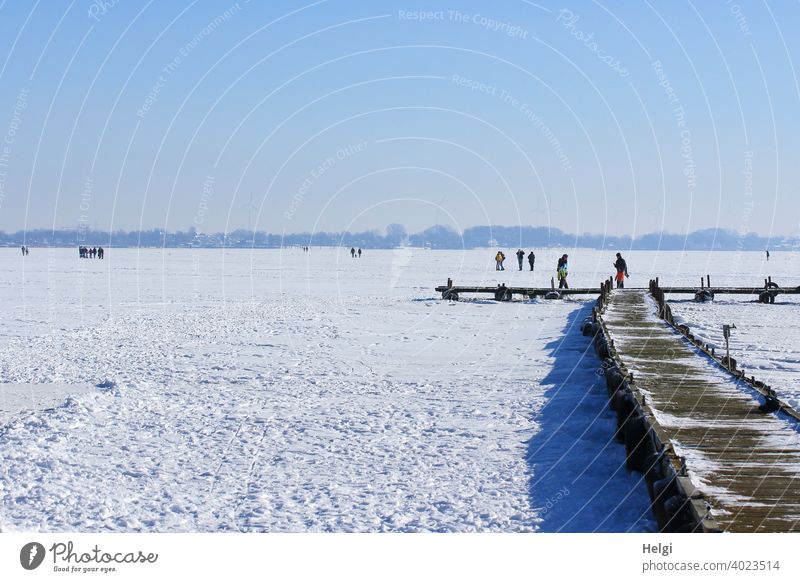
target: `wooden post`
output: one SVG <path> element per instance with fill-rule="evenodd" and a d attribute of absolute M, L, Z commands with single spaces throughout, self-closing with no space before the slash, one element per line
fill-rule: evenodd
<path fill-rule="evenodd" d="M 656 277 L 655 281 L 656 287 L 659 287 L 659 277 Z"/>
<path fill-rule="evenodd" d="M 707 277 L 707 287 L 710 291 L 711 288 L 710 279 L 710 274 L 707 274 L 706 279 Z"/>
<path fill-rule="evenodd" d="M 771 276 L 768 277 L 768 282 L 771 283 L 772 283 Z"/>
<path fill-rule="evenodd" d="M 551 290 L 554 290 L 555 288 L 554 279 L 555 278 L 551 277 Z"/>
<path fill-rule="evenodd" d="M 768 282 L 766 278 L 764 281 L 764 289 L 767 289 L 768 287 Z"/>
<path fill-rule="evenodd" d="M 705 288 L 704 283 L 704 279 L 701 275 L 701 290 Z"/>
<path fill-rule="evenodd" d="M 730 373 L 731 370 L 730 359 L 729 345 L 729 341 L 728 337 L 725 338 L 726 358 L 727 362 L 726 360 L 727 369 Z"/>
<path fill-rule="evenodd" d="M 450 278 L 448 278 L 447 282 L 447 286 L 448 288 L 452 288 L 452 279 Z"/>

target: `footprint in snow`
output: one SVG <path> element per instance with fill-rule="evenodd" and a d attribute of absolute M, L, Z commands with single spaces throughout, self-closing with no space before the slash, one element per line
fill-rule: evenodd
<path fill-rule="evenodd" d="M 110 390 L 115 388 L 116 387 L 116 383 L 114 381 L 106 379 L 103 382 L 96 384 L 96 387 L 102 390 Z"/>

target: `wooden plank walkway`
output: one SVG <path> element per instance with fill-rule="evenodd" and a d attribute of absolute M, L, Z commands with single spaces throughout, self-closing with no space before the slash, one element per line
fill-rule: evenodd
<path fill-rule="evenodd" d="M 602 317 L 618 355 L 633 375 L 639 391 L 645 396 L 651 423 L 660 426 L 659 432 L 668 438 L 676 453 L 685 458 L 689 477 L 712 505 L 712 516 L 723 530 L 741 532 L 775 532 L 800 531 L 800 434 L 797 422 L 758 410 L 759 402 L 749 387 L 737 382 L 697 352 L 692 345 L 657 316 L 655 303 L 646 292 L 638 290 L 612 291 L 611 300 Z"/>
<path fill-rule="evenodd" d="M 435 291 L 442 294 L 443 299 L 449 299 L 458 300 L 460 294 L 488 294 L 493 295 L 499 300 L 511 300 L 514 295 L 533 298 L 538 297 L 545 297 L 549 294 L 555 292 L 561 297 L 575 295 L 589 295 L 598 293 L 599 289 L 595 287 L 589 288 L 556 289 L 553 280 L 550 287 L 533 287 L 507 286 L 503 284 L 498 284 L 494 286 L 474 286 L 454 285 L 449 278 L 447 284 L 435 287 Z M 696 294 L 701 291 L 710 291 L 712 295 L 721 294 L 750 295 L 758 296 L 767 291 L 774 297 L 783 294 L 800 294 L 800 287 L 789 288 L 767 287 L 772 281 L 765 281 L 764 287 L 726 287 L 712 288 L 701 281 L 701 286 L 697 287 L 685 286 L 677 287 L 659 287 L 665 294 Z M 629 288 L 628 290 L 646 291 L 648 288 Z"/>

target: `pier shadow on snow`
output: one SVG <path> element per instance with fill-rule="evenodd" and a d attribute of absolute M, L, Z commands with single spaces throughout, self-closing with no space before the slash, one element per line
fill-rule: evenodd
<path fill-rule="evenodd" d="M 583 336 L 580 327 L 584 319 L 590 316 L 594 302 L 586 302 L 584 306 L 577 308 L 569 315 L 562 337 L 545 345 L 556 361 L 552 370 L 542 381 L 547 402 L 535 418 L 541 429 L 528 443 L 527 458 L 531 475 L 529 487 L 530 501 L 542 520 L 538 525 L 541 532 L 640 532 L 657 531 L 651 512 L 646 485 L 641 475 L 626 469 L 624 446 L 613 439 L 617 418 L 609 407 L 604 377 L 598 373 L 602 365 L 594 351 L 590 337 Z"/>

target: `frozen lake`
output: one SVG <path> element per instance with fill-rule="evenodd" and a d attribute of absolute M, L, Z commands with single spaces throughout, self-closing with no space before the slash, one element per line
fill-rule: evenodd
<path fill-rule="evenodd" d="M 361 259 L 351 259 L 347 249 L 299 250 L 109 250 L 105 260 L 79 260 L 75 249 L 34 249 L 23 260 L 18 249 L 0 249 L 0 367 L 0 530 L 62 531 L 652 531 L 647 493 L 638 475 L 625 472 L 623 447 L 610 442 L 614 421 L 596 372 L 598 361 L 577 328 L 592 306 L 583 300 L 499 303 L 480 299 L 453 303 L 441 301 L 432 289 L 452 277 L 457 284 L 549 285 L 558 255 L 570 252 L 570 286 L 595 286 L 612 272 L 613 251 L 537 250 L 536 272 L 518 272 L 511 248 L 504 273 L 494 271 L 493 251 L 367 250 Z M 800 375 L 795 336 L 775 331 L 798 320 L 797 304 L 791 298 L 774 307 L 721 298 L 713 305 L 680 304 L 675 311 L 710 335 L 732 316 L 739 327 L 731 348 L 758 377 L 769 375 L 778 391 L 795 390 Z M 708 272 L 714 285 L 756 284 L 769 274 L 783 286 L 798 286 L 799 255 L 774 252 L 768 264 L 761 253 L 629 252 L 630 286 L 646 286 L 649 277 L 659 274 L 662 284 L 694 284 Z"/>

